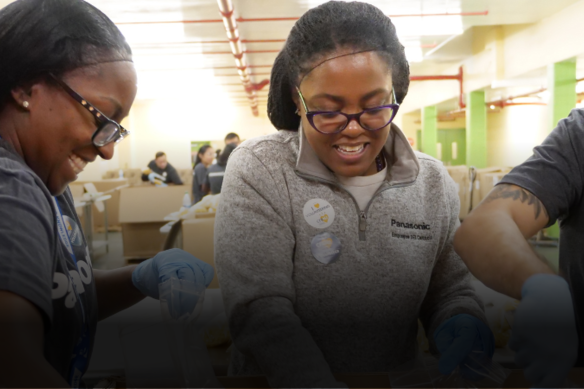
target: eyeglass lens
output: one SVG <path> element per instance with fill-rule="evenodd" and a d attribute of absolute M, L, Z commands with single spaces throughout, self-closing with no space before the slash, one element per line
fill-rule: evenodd
<path fill-rule="evenodd" d="M 101 147 L 106 145 L 118 139 L 120 132 L 119 127 L 114 123 L 110 122 L 106 122 L 99 128 L 94 137 L 93 142 L 97 147 Z"/>
<path fill-rule="evenodd" d="M 382 128 L 389 124 L 394 114 L 394 109 L 390 107 L 386 107 L 384 108 L 379 108 L 366 111 L 360 116 L 359 123 L 362 127 L 368 130 L 377 130 Z M 328 113 L 314 114 L 313 119 L 314 126 L 321 132 L 330 133 L 336 132 L 345 127 L 348 123 L 348 118 L 342 114 L 333 112 L 326 112 Z"/>

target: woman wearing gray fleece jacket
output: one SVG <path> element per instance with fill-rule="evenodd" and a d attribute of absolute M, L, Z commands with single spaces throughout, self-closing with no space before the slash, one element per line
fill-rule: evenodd
<path fill-rule="evenodd" d="M 364 3 L 329 2 L 306 13 L 295 25 L 273 68 L 268 110 L 271 121 L 281 132 L 245 142 L 230 155 L 215 225 L 215 260 L 234 344 L 229 375 L 266 375 L 272 387 L 339 387 L 333 372 L 385 372 L 416 357 L 418 320 L 422 320 L 434 354 L 440 355 L 440 369 L 447 374 L 466 359 L 471 350 L 488 360 L 494 352 L 494 341 L 484 319 L 483 308 L 470 284 L 469 272 L 452 247 L 452 239 L 458 225 L 459 202 L 454 184 L 440 161 L 413 151 L 400 129 L 390 123 L 407 91 L 410 70 L 389 18 L 376 8 Z"/>

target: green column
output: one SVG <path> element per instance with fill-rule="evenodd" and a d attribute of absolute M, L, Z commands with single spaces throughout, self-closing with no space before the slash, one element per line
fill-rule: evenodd
<path fill-rule="evenodd" d="M 549 127 L 550 132 L 556 127 L 558 122 L 569 115 L 571 109 L 575 108 L 577 100 L 576 87 L 576 60 L 569 60 L 548 65 L 548 88 L 550 95 L 548 106 L 550 123 Z M 559 237 L 559 227 L 557 223 L 546 230 L 547 235 L 551 237 Z"/>
<path fill-rule="evenodd" d="M 466 149 L 467 153 L 466 160 L 467 165 L 479 168 L 483 168 L 487 167 L 487 112 L 485 102 L 485 93 L 482 91 L 474 91 L 467 94 L 466 119 Z"/>
<path fill-rule="evenodd" d="M 577 100 L 576 87 L 576 60 L 569 60 L 548 65 L 548 89 L 550 93 L 549 103 L 548 104 L 550 122 L 550 131 L 554 129 L 560 120 L 568 116 L 570 112 L 576 105 Z"/>
<path fill-rule="evenodd" d="M 422 120 L 421 143 L 421 151 L 437 159 L 437 110 L 435 106 L 430 106 L 422 108 Z"/>

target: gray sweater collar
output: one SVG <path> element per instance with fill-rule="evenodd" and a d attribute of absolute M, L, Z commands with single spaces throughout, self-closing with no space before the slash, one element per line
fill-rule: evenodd
<path fill-rule="evenodd" d="M 387 182 L 391 185 L 396 185 L 409 183 L 413 183 L 417 178 L 420 168 L 419 162 L 410 144 L 403 133 L 396 125 L 392 123 L 389 135 L 386 143 L 384 147 L 384 152 L 388 166 L 388 171 Z M 320 160 L 314 150 L 310 145 L 305 135 L 301 123 L 298 130 L 299 142 L 299 148 L 296 166 L 296 171 L 301 174 L 305 175 L 309 175 L 322 180 L 330 182 L 337 183 L 338 181 L 334 173 L 327 168 Z"/>

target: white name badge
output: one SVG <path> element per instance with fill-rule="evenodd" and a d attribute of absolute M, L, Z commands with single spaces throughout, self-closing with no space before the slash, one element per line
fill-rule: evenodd
<path fill-rule="evenodd" d="M 323 199 L 310 199 L 305 205 L 303 211 L 303 215 L 307 223 L 313 227 L 320 229 L 326 228 L 330 226 L 334 222 L 335 216 L 335 212 L 331 204 L 327 201 Z"/>

